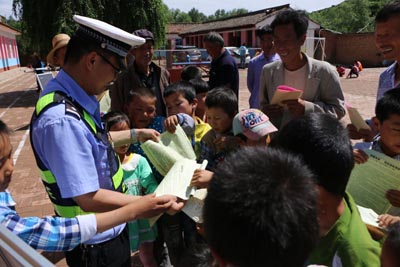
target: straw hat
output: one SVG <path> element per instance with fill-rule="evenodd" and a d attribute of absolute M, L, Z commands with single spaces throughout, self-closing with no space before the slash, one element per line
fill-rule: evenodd
<path fill-rule="evenodd" d="M 52 49 L 47 56 L 47 61 L 50 65 L 54 65 L 54 53 L 59 49 L 63 47 L 67 46 L 68 43 L 70 39 L 70 37 L 66 34 L 61 33 L 54 36 L 52 40 Z"/>

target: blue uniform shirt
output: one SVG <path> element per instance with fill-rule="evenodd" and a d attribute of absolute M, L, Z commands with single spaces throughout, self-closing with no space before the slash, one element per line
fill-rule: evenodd
<path fill-rule="evenodd" d="M 110 174 L 109 162 L 107 155 L 107 146 L 97 139 L 87 127 L 84 122 L 73 117 L 65 114 L 65 105 L 56 105 L 45 110 L 35 122 L 32 126 L 32 141 L 38 155 L 44 164 L 55 176 L 63 198 L 71 198 L 99 190 L 100 188 L 105 189 L 114 190 Z M 49 82 L 42 94 L 43 95 L 56 91 L 62 91 L 83 107 L 94 120 L 99 128 L 103 128 L 101 122 L 99 109 L 99 105 L 94 96 L 89 96 L 68 74 L 61 70 L 55 78 Z M 124 229 L 125 223 L 97 235 L 88 241 L 87 244 L 93 244 L 103 242 L 115 237 Z"/>

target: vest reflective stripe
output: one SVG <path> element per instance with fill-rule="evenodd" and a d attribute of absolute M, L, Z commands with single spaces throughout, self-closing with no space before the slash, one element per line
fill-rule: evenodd
<path fill-rule="evenodd" d="M 79 215 L 81 215 L 90 214 L 94 212 L 86 212 L 82 210 L 79 206 L 63 206 L 57 205 L 53 203 L 53 206 L 56 213 L 57 214 L 62 217 L 71 218 L 75 217 Z"/>
<path fill-rule="evenodd" d="M 54 102 L 54 100 L 55 92 L 53 92 L 45 95 L 38 100 L 36 104 L 36 111 L 35 109 L 36 115 L 40 114 L 40 113 L 45 107 Z"/>
<path fill-rule="evenodd" d="M 74 217 L 78 215 L 87 214 L 92 212 L 86 212 L 81 209 L 72 198 L 62 198 L 55 178 L 51 171 L 47 169 L 41 169 L 39 166 L 39 172 L 44 185 L 55 210 L 58 215 L 64 217 Z M 58 103 L 68 98 L 56 92 L 52 92 L 43 96 L 37 101 L 35 113 L 37 119 L 42 111 L 51 104 Z M 118 159 L 117 160 L 116 164 L 110 164 L 116 166 L 111 168 L 110 172 L 112 176 L 112 183 L 115 190 L 123 193 L 126 189 L 123 183 L 123 171 Z M 82 109 L 82 116 L 78 116 L 85 122 L 85 124 L 98 140 L 101 141 L 99 135 L 98 130 L 94 121 L 86 111 Z M 33 145 L 32 146 L 37 160 L 41 161 L 37 156 Z M 37 164 L 39 165 L 44 166 L 44 164 Z"/>
<path fill-rule="evenodd" d="M 96 133 L 97 133 L 97 129 L 95 123 L 88 113 L 84 110 L 83 109 L 84 120 L 89 124 L 92 129 L 93 132 Z"/>

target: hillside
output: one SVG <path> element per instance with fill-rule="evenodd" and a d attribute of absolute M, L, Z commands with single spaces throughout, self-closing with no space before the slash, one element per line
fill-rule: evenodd
<path fill-rule="evenodd" d="M 366 32 L 370 32 L 374 31 L 374 19 L 376 14 L 380 8 L 391 0 L 346 0 L 340 4 L 332 7 L 310 13 L 310 18 L 317 22 L 324 28 L 343 33 Z"/>

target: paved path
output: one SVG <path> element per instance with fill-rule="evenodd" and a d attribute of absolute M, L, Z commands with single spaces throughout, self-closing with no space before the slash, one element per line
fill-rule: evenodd
<path fill-rule="evenodd" d="M 15 164 L 15 170 L 13 175 L 13 179 L 9 188 L 18 203 L 17 209 L 21 216 L 41 216 L 54 214 L 50 202 L 39 178 L 29 139 L 29 130 L 28 126 L 37 98 L 35 75 L 25 68 L 20 68 L 0 73 L 0 119 L 4 121 L 14 132 L 11 137 L 11 141 L 13 146 L 13 156 Z M 342 87 L 347 101 L 353 106 L 359 108 L 362 115 L 367 118 L 373 115 L 379 74 L 384 69 L 379 68 L 375 69 L 364 69 L 358 79 L 349 79 L 341 78 Z M 240 70 L 240 84 L 239 103 L 240 109 L 247 108 L 249 94 L 246 85 L 246 70 Z M 61 254 L 55 254 L 51 253 L 45 255 L 59 266 L 66 266 L 65 261 Z M 348 121 L 347 115 L 344 119 L 344 123 Z"/>

